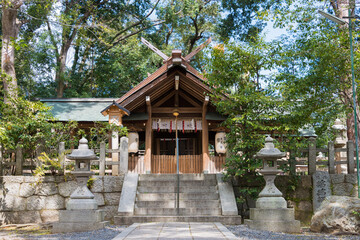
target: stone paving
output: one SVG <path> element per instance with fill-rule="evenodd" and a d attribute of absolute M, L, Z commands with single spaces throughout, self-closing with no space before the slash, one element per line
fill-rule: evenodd
<path fill-rule="evenodd" d="M 225 226 L 220 223 L 206 223 L 184 222 L 162 222 L 158 223 L 136 223 L 132 225 L 126 229 L 120 234 L 113 239 L 114 240 L 142 239 L 150 240 L 181 239 L 195 239 L 193 240 L 201 239 L 212 240 L 219 239 L 238 239 L 235 235 L 228 230 Z"/>

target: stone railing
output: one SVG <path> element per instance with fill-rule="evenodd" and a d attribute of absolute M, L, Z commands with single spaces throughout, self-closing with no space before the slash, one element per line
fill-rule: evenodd
<path fill-rule="evenodd" d="M 310 175 L 314 174 L 317 170 L 327 171 L 331 174 L 337 174 L 344 173 L 342 166 L 346 165 L 346 173 L 351 174 L 355 173 L 355 148 L 353 141 L 347 141 L 345 148 L 335 148 L 334 142 L 330 141 L 328 144 L 327 148 L 316 148 L 316 138 L 309 138 L 309 148 L 299 149 L 299 152 L 307 156 L 298 158 L 297 159 L 291 151 L 289 160 L 285 163 L 290 165 L 289 166 L 291 174 L 300 173 L 306 173 Z M 321 157 L 317 154 L 322 153 L 325 155 Z"/>

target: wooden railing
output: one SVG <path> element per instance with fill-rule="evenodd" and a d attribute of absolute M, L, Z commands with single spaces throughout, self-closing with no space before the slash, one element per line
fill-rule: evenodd
<path fill-rule="evenodd" d="M 128 171 L 132 173 L 137 173 L 141 174 L 145 173 L 144 160 L 144 156 L 143 154 L 139 155 L 130 154 L 129 156 L 128 167 Z"/>
<path fill-rule="evenodd" d="M 177 160 L 175 155 L 152 155 L 151 163 L 151 167 L 152 173 L 176 173 L 176 164 Z M 202 155 L 180 155 L 179 158 L 179 172 L 182 173 L 202 173 Z"/>
<path fill-rule="evenodd" d="M 225 154 L 220 156 L 210 156 L 210 161 L 209 172 L 212 173 L 219 173 L 224 171 L 224 166 L 226 158 Z"/>

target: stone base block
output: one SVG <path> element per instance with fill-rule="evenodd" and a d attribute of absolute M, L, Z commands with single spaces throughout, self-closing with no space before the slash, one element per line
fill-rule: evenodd
<path fill-rule="evenodd" d="M 52 233 L 60 233 L 75 232 L 92 231 L 104 228 L 108 222 L 104 222 L 106 221 L 102 222 L 98 222 L 94 223 L 86 222 L 79 223 L 79 222 L 76 223 L 70 222 L 62 223 L 64 222 L 54 223 L 53 226 Z"/>
<path fill-rule="evenodd" d="M 287 204 L 286 200 L 282 197 L 260 197 L 256 202 L 256 208 L 267 209 L 274 209 L 283 208 L 287 208 Z"/>
<path fill-rule="evenodd" d="M 93 210 L 98 209 L 98 207 L 97 203 L 95 199 L 75 199 L 69 198 L 71 199 L 67 202 L 66 207 L 67 210 L 73 210 L 82 209 Z"/>
<path fill-rule="evenodd" d="M 272 209 L 265 209 L 251 208 L 250 211 L 250 219 L 254 220 L 271 221 L 294 221 L 294 209 L 292 208 Z"/>
<path fill-rule="evenodd" d="M 103 221 L 103 211 L 101 210 L 95 210 L 97 211 L 91 210 L 63 210 L 59 212 L 59 222 L 84 222 L 94 223 Z"/>
<path fill-rule="evenodd" d="M 90 231 L 97 230 L 103 228 L 107 222 L 104 221 L 104 211 L 100 210 L 63 210 L 59 212 L 59 222 L 53 224 L 52 232 L 55 233 L 78 232 L 85 231 Z"/>
<path fill-rule="evenodd" d="M 256 220 L 244 219 L 244 224 L 248 225 L 249 228 L 259 230 L 263 230 L 277 232 L 296 233 L 300 233 L 300 221 L 295 220 L 285 221 L 278 221 L 260 220 Z"/>

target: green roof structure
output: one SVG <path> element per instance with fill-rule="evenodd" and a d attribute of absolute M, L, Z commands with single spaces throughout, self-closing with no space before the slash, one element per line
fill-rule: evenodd
<path fill-rule="evenodd" d="M 48 106 L 52 107 L 51 111 L 54 117 L 59 121 L 68 121 L 72 120 L 82 122 L 92 122 L 99 121 L 108 122 L 108 116 L 103 116 L 100 112 L 111 104 L 118 98 L 64 98 L 62 99 L 40 99 L 40 101 L 44 103 Z"/>

